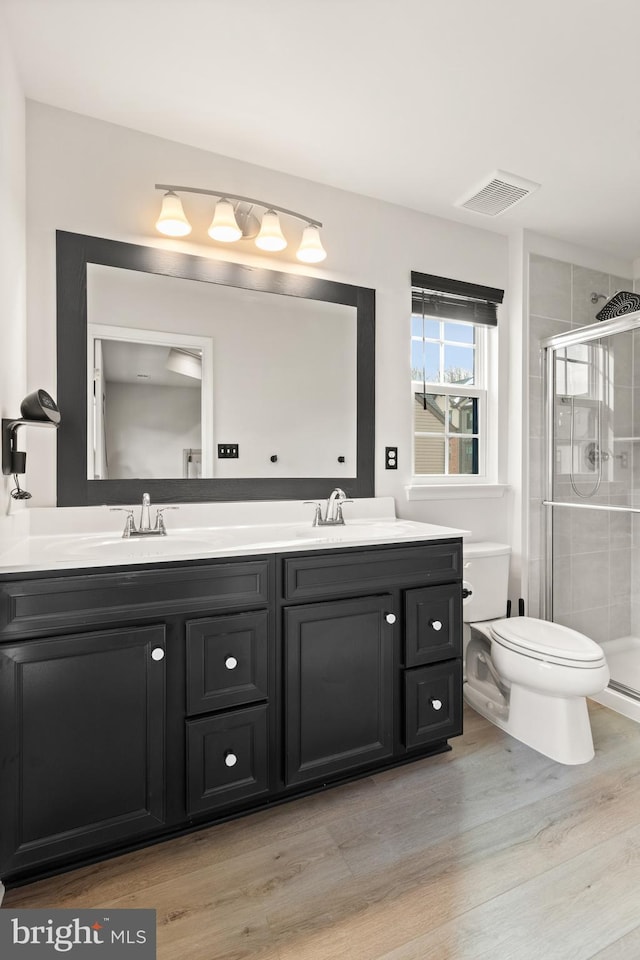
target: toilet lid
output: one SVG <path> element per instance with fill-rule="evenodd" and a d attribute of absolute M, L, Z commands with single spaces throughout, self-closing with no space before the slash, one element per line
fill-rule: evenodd
<path fill-rule="evenodd" d="M 604 660 L 603 651 L 599 645 L 583 634 L 564 626 L 547 621 L 526 617 L 517 617 L 495 621 L 490 625 L 495 640 L 512 649 L 538 658 L 559 660 L 593 665 Z"/>

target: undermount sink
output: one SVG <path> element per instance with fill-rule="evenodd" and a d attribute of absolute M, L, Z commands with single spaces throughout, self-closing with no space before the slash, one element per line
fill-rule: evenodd
<path fill-rule="evenodd" d="M 97 559 L 136 558 L 161 557 L 206 552 L 208 547 L 216 548 L 222 546 L 222 537 L 212 537 L 170 536 L 172 535 L 134 538 L 95 536 L 81 537 L 73 541 L 57 546 L 60 556 L 75 557 L 94 555 Z"/>
<path fill-rule="evenodd" d="M 124 537 L 119 533 L 105 533 L 58 537 L 41 545 L 42 555 L 60 563 L 85 565 L 118 564 L 226 555 L 299 550 L 345 545 L 380 544 L 424 539 L 425 535 L 442 536 L 442 528 L 407 520 L 382 519 L 346 519 L 344 525 L 314 526 L 310 523 L 291 522 L 207 527 L 168 531 L 166 536 Z"/>
<path fill-rule="evenodd" d="M 342 540 L 376 538 L 391 539 L 396 537 L 403 538 L 417 534 L 412 521 L 391 520 L 347 520 L 344 525 L 320 525 L 300 532 L 296 535 L 302 539 L 323 540 Z"/>

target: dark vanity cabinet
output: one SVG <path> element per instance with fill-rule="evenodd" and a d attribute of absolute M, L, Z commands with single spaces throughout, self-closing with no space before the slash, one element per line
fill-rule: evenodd
<path fill-rule="evenodd" d="M 271 608 L 274 558 L 252 560 L 120 568 L 117 572 L 97 571 L 1 578 L 0 591 L 0 879 L 27 878 L 135 845 L 189 826 L 194 816 L 222 805 L 229 806 L 268 788 L 267 693 L 272 684 L 273 666 L 264 662 L 268 649 L 273 660 Z M 249 764 L 243 751 L 248 740 L 253 753 Z M 237 764 L 229 765 L 231 751 L 238 756 Z"/>
<path fill-rule="evenodd" d="M 385 595 L 286 608 L 284 612 L 285 780 L 288 785 L 334 776 L 364 764 L 390 757 L 393 753 L 394 641 L 392 597 Z"/>
<path fill-rule="evenodd" d="M 388 766 L 448 749 L 447 739 L 461 732 L 461 540 L 450 540 L 142 566 L 3 576 L 0 586 L 0 880 L 16 883 L 138 846 Z"/>
<path fill-rule="evenodd" d="M 165 685 L 165 632 L 162 626 L 127 628 L 36 640 L 0 646 L 0 729 L 2 733 L 1 839 L 2 861 L 21 868 L 102 844 L 117 843 L 164 824 Z"/>

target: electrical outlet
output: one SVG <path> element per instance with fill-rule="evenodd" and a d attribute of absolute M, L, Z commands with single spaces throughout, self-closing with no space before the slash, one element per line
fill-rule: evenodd
<path fill-rule="evenodd" d="M 385 469 L 397 469 L 397 462 L 398 448 L 394 447 L 387 446 L 385 449 Z"/>
<path fill-rule="evenodd" d="M 223 459 L 227 458 L 230 459 L 239 457 L 239 444 L 218 444 L 217 449 L 218 453 L 217 454 L 219 459 Z"/>

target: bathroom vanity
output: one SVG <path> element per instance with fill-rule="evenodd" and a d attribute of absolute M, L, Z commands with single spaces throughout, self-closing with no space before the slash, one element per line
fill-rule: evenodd
<path fill-rule="evenodd" d="M 0 879 L 15 884 L 251 811 L 387 767 L 448 750 L 447 739 L 462 733 L 461 618 L 462 532 L 389 518 L 348 522 L 339 532 L 313 531 L 309 523 L 274 527 L 201 530 L 174 540 L 175 544 L 203 542 L 188 555 L 146 555 L 115 538 L 44 536 L 0 568 Z M 85 545 L 93 538 L 102 562 Z M 56 560 L 46 564 L 47 549 Z"/>

